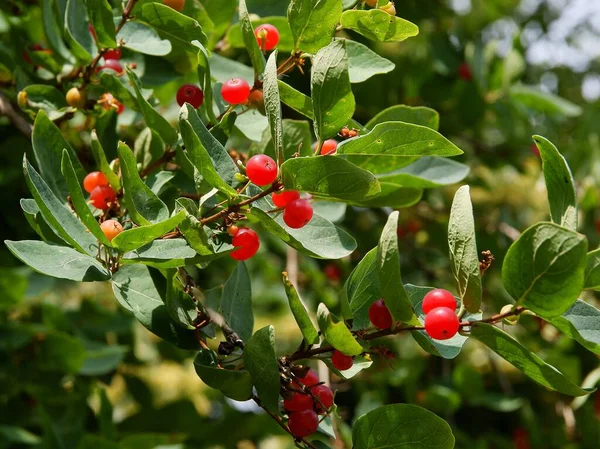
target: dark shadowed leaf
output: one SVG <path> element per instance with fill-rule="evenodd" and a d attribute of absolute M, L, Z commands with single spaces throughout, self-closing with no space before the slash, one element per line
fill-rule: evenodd
<path fill-rule="evenodd" d="M 252 380 L 249 372 L 245 370 L 223 369 L 218 367 L 216 354 L 211 350 L 204 349 L 198 353 L 194 361 L 194 366 L 197 373 L 201 380 L 210 387 L 220 390 L 226 396 L 239 401 L 249 400 L 252 395 Z"/>
<path fill-rule="evenodd" d="M 275 338 L 273 326 L 267 326 L 257 331 L 247 342 L 244 351 L 244 364 L 251 377 L 262 405 L 275 414 L 279 414 L 279 397 L 280 383 L 278 365 L 278 361 L 275 351 Z"/>
<path fill-rule="evenodd" d="M 252 334 L 254 323 L 254 319 L 252 309 L 252 300 L 251 283 L 248 271 L 243 262 L 239 262 L 237 266 L 225 284 L 224 287 L 218 311 L 221 313 L 225 321 L 239 336 L 243 341 L 247 341 Z"/>
<path fill-rule="evenodd" d="M 112 10 L 112 7 L 108 0 L 95 0 L 87 3 L 90 21 L 94 28 L 97 44 L 101 48 L 115 48 L 117 44 L 115 37 L 115 28 Z"/>
<path fill-rule="evenodd" d="M 589 350 L 600 355 L 600 310 L 584 301 L 578 299 L 563 315 L 547 319 L 547 320 L 565 334 L 577 341 Z"/>

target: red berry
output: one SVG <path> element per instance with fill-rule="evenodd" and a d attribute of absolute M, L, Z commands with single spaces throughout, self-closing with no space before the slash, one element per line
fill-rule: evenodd
<path fill-rule="evenodd" d="M 178 89 L 176 96 L 176 100 L 179 106 L 183 106 L 184 103 L 188 103 L 196 109 L 200 107 L 203 103 L 204 99 L 204 95 L 201 89 L 193 84 L 185 84 Z"/>
<path fill-rule="evenodd" d="M 335 368 L 341 371 L 349 370 L 353 365 L 353 358 L 350 356 L 348 356 L 337 350 L 334 350 L 332 356 L 332 363 Z"/>
<path fill-rule="evenodd" d="M 466 81 L 471 81 L 472 79 L 472 73 L 469 65 L 465 62 L 464 62 L 462 63 L 461 63 L 458 70 L 458 74 L 460 78 Z"/>
<path fill-rule="evenodd" d="M 422 227 L 421 223 L 416 220 L 412 219 L 407 222 L 406 229 L 409 233 L 416 233 L 420 231 Z"/>
<path fill-rule="evenodd" d="M 292 190 L 288 191 L 285 191 L 277 193 L 277 192 L 272 193 L 272 201 L 276 207 L 285 207 L 291 202 L 300 198 L 300 193 L 297 191 Z"/>
<path fill-rule="evenodd" d="M 326 413 L 330 409 L 333 404 L 334 400 L 333 392 L 328 386 L 324 385 L 319 385 L 311 388 L 311 392 L 319 401 L 315 400 L 315 410 L 320 414 Z"/>
<path fill-rule="evenodd" d="M 105 61 L 110 60 L 120 60 L 122 55 L 122 51 L 120 47 L 117 47 L 119 48 L 109 50 L 104 53 L 103 57 Z"/>
<path fill-rule="evenodd" d="M 537 156 L 540 157 L 540 153 L 539 149 L 535 143 L 533 144 L 532 144 L 530 148 L 532 153 Z"/>
<path fill-rule="evenodd" d="M 405 237 L 407 233 L 406 229 L 403 227 L 399 225 L 397 229 L 397 237 L 400 238 L 400 239 Z"/>
<path fill-rule="evenodd" d="M 317 414 L 312 410 L 305 410 L 301 411 L 297 411 L 290 413 L 288 423 L 289 430 L 292 435 L 297 438 L 302 438 L 310 435 L 316 432 L 319 424 L 319 420 Z"/>
<path fill-rule="evenodd" d="M 600 218 L 599 218 L 597 219 L 596 219 L 594 223 L 597 235 L 598 234 L 600 234 Z"/>
<path fill-rule="evenodd" d="M 513 433 L 513 440 L 515 449 L 530 449 L 530 444 L 528 431 L 523 428 L 517 428 Z"/>
<path fill-rule="evenodd" d="M 107 59 L 109 60 L 105 60 L 104 65 L 96 67 L 96 73 L 98 73 L 104 70 L 112 70 L 116 72 L 118 74 L 122 74 L 123 72 L 123 68 L 119 62 L 115 59 Z"/>
<path fill-rule="evenodd" d="M 264 186 L 273 183 L 277 177 L 278 173 L 278 168 L 276 162 L 269 156 L 262 154 L 251 156 L 246 165 L 246 174 L 252 183 L 258 186 Z"/>
<path fill-rule="evenodd" d="M 90 193 L 90 200 L 93 206 L 99 209 L 104 210 L 109 209 L 111 203 L 114 203 L 116 200 L 116 194 L 114 190 L 109 186 L 105 185 L 99 185 L 93 189 Z"/>
<path fill-rule="evenodd" d="M 227 233 L 233 237 L 234 236 L 238 233 L 239 229 L 239 227 L 235 225 L 232 225 L 227 228 Z"/>
<path fill-rule="evenodd" d="M 84 178 L 83 185 L 86 192 L 91 193 L 93 189 L 99 186 L 104 185 L 104 186 L 109 184 L 108 180 L 104 174 L 100 171 L 96 171 L 90 173 Z"/>
<path fill-rule="evenodd" d="M 337 149 L 338 142 L 333 139 L 329 139 L 322 143 L 323 144 L 321 148 L 320 154 L 323 155 L 332 155 L 336 153 Z"/>
<path fill-rule="evenodd" d="M 264 24 L 257 27 L 254 32 L 258 44 L 260 49 L 264 51 L 272 50 L 276 47 L 280 39 L 279 33 L 276 27 L 270 24 Z"/>
<path fill-rule="evenodd" d="M 323 272 L 324 272 L 325 276 L 331 281 L 336 282 L 340 280 L 342 275 L 341 269 L 336 265 L 332 263 L 328 263 L 324 268 Z"/>
<path fill-rule="evenodd" d="M 373 325 L 379 329 L 388 329 L 393 325 L 393 320 L 391 315 L 383 299 L 379 299 L 372 304 L 369 308 L 368 315 L 370 320 Z"/>
<path fill-rule="evenodd" d="M 309 223 L 313 216 L 313 208 L 309 201 L 302 199 L 298 199 L 289 203 L 285 208 L 283 214 L 283 219 L 287 226 L 294 229 L 302 228 Z"/>
<path fill-rule="evenodd" d="M 430 291 L 424 296 L 422 304 L 422 309 L 425 314 L 427 314 L 432 310 L 438 307 L 445 307 L 450 309 L 454 311 L 456 309 L 457 303 L 455 298 L 452 293 L 444 289 L 435 289 Z"/>
<path fill-rule="evenodd" d="M 163 0 L 163 3 L 179 12 L 183 10 L 185 6 L 185 0 Z"/>
<path fill-rule="evenodd" d="M 249 84 L 245 80 L 238 78 L 234 78 L 227 81 L 222 85 L 221 92 L 222 98 L 228 103 L 233 105 L 244 104 L 247 102 L 251 89 Z"/>
<path fill-rule="evenodd" d="M 313 408 L 313 398 L 308 394 L 293 392 L 290 399 L 284 399 L 283 404 L 285 409 L 291 412 L 293 411 L 312 410 Z"/>
<path fill-rule="evenodd" d="M 114 220 L 107 220 L 100 224 L 101 229 L 106 237 L 107 237 L 109 241 L 112 241 L 114 237 L 115 237 L 123 231 L 123 227 L 118 221 Z"/>
<path fill-rule="evenodd" d="M 459 320 L 454 310 L 446 307 L 437 307 L 428 313 L 425 318 L 425 332 L 432 338 L 438 340 L 446 340 L 452 338 L 458 332 L 459 326 Z"/>
<path fill-rule="evenodd" d="M 233 238 L 232 241 L 233 246 L 239 248 L 230 253 L 230 256 L 236 260 L 242 261 L 250 258 L 255 255 L 258 250 L 260 245 L 260 241 L 257 233 L 249 228 L 240 228 Z"/>
<path fill-rule="evenodd" d="M 295 386 L 300 387 L 299 383 L 307 387 L 311 387 L 316 385 L 319 383 L 319 379 L 318 375 L 314 370 L 310 369 L 309 370 L 305 375 L 306 376 L 297 378 L 297 383 L 296 381 L 294 382 Z"/>

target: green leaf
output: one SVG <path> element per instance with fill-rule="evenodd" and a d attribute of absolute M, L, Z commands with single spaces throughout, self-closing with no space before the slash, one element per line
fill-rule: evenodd
<path fill-rule="evenodd" d="M 64 149 L 62 159 L 62 171 L 69 188 L 72 205 L 79 218 L 91 233 L 103 244 L 110 247 L 111 243 L 105 235 L 89 207 L 84 196 L 74 168 L 67 150 Z"/>
<path fill-rule="evenodd" d="M 436 131 L 428 127 L 402 122 L 385 122 L 377 125 L 368 133 L 341 143 L 337 148 L 338 155 L 399 156 L 407 157 L 418 156 L 455 156 L 463 153 L 459 148 Z"/>
<path fill-rule="evenodd" d="M 15 241 L 6 240 L 5 244 L 14 256 L 35 270 L 43 274 L 54 277 L 82 282 L 104 281 L 110 279 L 110 273 L 96 259 L 76 251 L 71 248 L 43 242 L 31 240 Z"/>
<path fill-rule="evenodd" d="M 62 175 L 61 168 L 61 161 L 62 155 L 64 148 L 68 151 L 75 168 L 78 180 L 82 182 L 85 176 L 85 172 L 78 159 L 75 152 L 69 143 L 66 141 L 58 127 L 49 119 L 47 114 L 43 111 L 39 111 L 35 119 L 32 136 L 33 151 L 40 175 L 57 198 L 65 203 L 69 193 L 69 189 Z"/>
<path fill-rule="evenodd" d="M 292 247 L 303 253 L 315 258 L 326 259 L 338 259 L 350 255 L 356 248 L 356 242 L 353 237 L 327 220 L 315 214 L 309 223 L 302 228 L 298 229 L 289 228 L 284 222 L 281 214 L 273 218 L 269 214 L 258 208 L 254 207 L 249 219 L 255 219 L 261 223 L 265 230 L 279 238 Z"/>
<path fill-rule="evenodd" d="M 383 74 L 391 72 L 395 68 L 395 64 L 387 59 L 380 56 L 366 46 L 355 41 L 350 40 L 346 40 L 346 45 L 348 57 L 350 83 L 361 83 L 378 74 Z"/>
<path fill-rule="evenodd" d="M 58 18 L 59 14 L 55 0 L 42 0 L 42 17 L 44 33 L 50 49 L 52 49 L 55 53 L 60 55 L 66 59 L 71 58 L 71 55 L 69 51 L 66 47 L 62 35 L 62 15 L 60 21 Z"/>
<path fill-rule="evenodd" d="M 91 144 L 92 154 L 94 158 L 96 164 L 99 170 L 104 173 L 113 189 L 117 190 L 121 188 L 121 183 L 119 178 L 114 172 L 111 168 L 106 157 L 104 150 L 101 143 L 98 138 L 96 130 L 92 130 L 91 135 Z"/>
<path fill-rule="evenodd" d="M 283 130 L 281 104 L 278 87 L 277 62 L 277 51 L 273 51 L 269 57 L 265 69 L 263 84 L 264 100 L 267 117 L 269 121 L 270 130 L 275 152 L 277 162 L 279 166 L 285 161 L 283 142 Z"/>
<path fill-rule="evenodd" d="M 470 336 L 480 341 L 529 377 L 541 385 L 564 394 L 572 396 L 582 396 L 594 391 L 594 389 L 582 389 L 566 377 L 558 370 L 545 362 L 534 353 L 530 351 L 509 335 L 495 326 L 483 323 L 478 323 L 471 328 Z"/>
<path fill-rule="evenodd" d="M 595 250 L 588 253 L 586 257 L 586 262 L 585 277 L 584 288 L 590 290 L 600 290 L 600 248 Z"/>
<path fill-rule="evenodd" d="M 255 29 L 260 25 L 265 24 L 270 24 L 276 27 L 280 35 L 280 39 L 277 45 L 277 49 L 281 52 L 291 52 L 294 48 L 294 41 L 288 20 L 284 17 L 278 16 L 269 16 L 267 17 L 262 17 L 259 19 L 252 19 L 252 24 Z M 228 43 L 231 47 L 238 48 L 245 48 L 245 43 L 244 42 L 240 23 L 232 25 L 228 30 L 226 37 Z"/>
<path fill-rule="evenodd" d="M 311 98 L 298 91 L 285 82 L 278 80 L 279 93 L 281 101 L 289 107 L 310 119 L 314 119 L 313 106 Z"/>
<path fill-rule="evenodd" d="M 185 239 L 157 239 L 139 248 L 125 254 L 122 259 L 122 263 L 140 263 L 157 268 L 169 268 L 182 267 L 197 262 L 197 253 L 188 243 Z"/>
<path fill-rule="evenodd" d="M 449 159 L 431 156 L 424 156 L 407 166 L 391 172 L 377 176 L 380 183 L 388 182 L 399 186 L 417 188 L 434 188 L 457 183 L 463 180 L 468 174 L 470 170 L 469 166 Z M 387 166 L 393 166 L 391 163 Z"/>
<path fill-rule="evenodd" d="M 530 109 L 546 114 L 563 116 L 568 117 L 575 117 L 581 115 L 583 109 L 575 104 L 565 99 L 550 93 L 544 92 L 533 86 L 519 85 L 514 85 L 510 87 L 510 98 L 514 101 Z"/>
<path fill-rule="evenodd" d="M 94 345 L 91 347 L 87 347 L 86 350 L 84 363 L 78 373 L 85 376 L 98 376 L 105 375 L 116 370 L 118 366 L 123 360 L 129 349 L 127 346 L 111 345 Z"/>
<path fill-rule="evenodd" d="M 204 94 L 204 100 L 205 108 L 208 114 L 210 121 L 214 123 L 218 122 L 213 109 L 213 90 L 211 72 L 209 61 L 209 56 L 207 51 L 204 47 L 200 47 L 198 53 L 198 65 L 197 69 L 200 86 Z"/>
<path fill-rule="evenodd" d="M 91 24 L 93 25 L 95 32 L 97 44 L 100 48 L 116 48 L 117 44 L 115 36 L 115 27 L 113 18 L 112 7 L 108 0 L 96 0 L 87 3 Z"/>
<path fill-rule="evenodd" d="M 252 84 L 254 77 L 254 73 L 253 69 L 237 61 L 221 56 L 214 52 L 211 56 L 209 61 L 211 70 L 212 77 L 217 81 L 223 83 L 231 78 L 233 72 L 236 76 L 245 80 L 250 84 Z"/>
<path fill-rule="evenodd" d="M 67 446 L 63 443 L 62 436 L 58 431 L 57 427 L 43 405 L 38 406 L 38 412 L 40 420 L 40 425 L 42 429 L 42 435 L 43 445 L 49 449 L 67 449 Z"/>
<path fill-rule="evenodd" d="M 317 312 L 317 320 L 320 331 L 329 344 L 344 354 L 352 356 L 360 354 L 365 350 L 356 340 L 346 325 L 345 321 L 340 321 L 330 312 L 325 304 L 320 303 Z"/>
<path fill-rule="evenodd" d="M 203 382 L 210 387 L 219 390 L 226 396 L 234 400 L 243 401 L 250 399 L 252 395 L 252 380 L 249 372 L 245 370 L 227 369 L 218 368 L 216 354 L 211 350 L 204 349 L 199 352 L 194 361 L 194 367 L 198 375 Z"/>
<path fill-rule="evenodd" d="M 77 59 L 81 63 L 87 65 L 92 61 L 93 57 L 92 55 L 96 53 L 96 46 L 90 33 L 88 28 L 87 9 L 84 0 L 66 0 L 66 11 L 64 19 L 65 29 L 65 37 L 70 47 L 71 52 Z"/>
<path fill-rule="evenodd" d="M 170 40 L 161 38 L 156 30 L 144 23 L 135 21 L 127 21 L 117 35 L 117 40 L 122 47 L 141 53 L 154 56 L 164 56 L 171 53 L 172 47 Z"/>
<path fill-rule="evenodd" d="M 152 271 L 147 266 L 139 264 L 121 266 L 111 280 L 114 294 L 121 305 L 128 310 L 150 331 L 161 338 L 183 349 L 199 349 L 198 341 L 193 331 L 185 329 L 173 322 L 170 317 L 163 299 L 166 293 L 166 286 L 164 277 L 156 271 Z"/>
<path fill-rule="evenodd" d="M 437 340 L 433 339 L 424 331 L 415 331 L 410 334 L 423 349 L 431 354 L 448 359 L 453 359 L 457 357 L 461 351 L 464 344 L 469 338 L 458 333 L 453 337 L 447 340 Z M 417 286 L 410 284 L 405 284 L 405 288 L 408 294 L 411 303 L 422 324 L 425 319 L 425 314 L 422 309 L 422 304 L 424 296 L 434 287 L 427 287 Z M 463 320 L 468 321 L 472 321 L 481 320 L 483 315 L 479 312 L 472 314 L 468 312 L 464 315 Z M 457 297 L 457 303 L 460 304 L 460 299 Z"/>
<path fill-rule="evenodd" d="M 152 27 L 158 31 L 161 37 L 169 39 L 174 46 L 196 53 L 199 47 L 191 42 L 197 41 L 204 45 L 208 44 L 208 40 L 199 23 L 190 17 L 180 13 L 168 6 L 158 3 L 153 2 L 144 4 L 141 8 L 141 20 L 149 23 Z"/>
<path fill-rule="evenodd" d="M 224 285 L 222 296 L 218 311 L 223 317 L 225 321 L 239 336 L 243 341 L 247 341 L 251 337 L 254 324 L 254 320 L 252 308 L 252 302 L 251 283 L 248 271 L 244 263 L 239 261 L 236 268 Z"/>
<path fill-rule="evenodd" d="M 402 283 L 400 265 L 400 259 L 397 234 L 399 212 L 395 211 L 390 214 L 380 237 L 377 254 L 377 264 L 380 290 L 383 298 L 394 320 L 413 325 L 420 325 L 411 304 L 407 294 Z"/>
<path fill-rule="evenodd" d="M 279 414 L 279 398 L 280 382 L 278 364 L 278 360 L 275 351 L 275 338 L 273 326 L 269 325 L 257 331 L 246 343 L 243 356 L 244 364 L 250 375 L 257 392 L 257 395 L 261 401 L 263 406 L 275 414 Z"/>
<path fill-rule="evenodd" d="M 415 124 L 427 127 L 437 131 L 439 126 L 439 114 L 434 110 L 423 106 L 414 107 L 403 105 L 395 105 L 380 112 L 369 121 L 364 127 L 368 129 L 372 129 L 378 124 L 386 122 L 393 122 L 397 121 Z"/>
<path fill-rule="evenodd" d="M 69 208 L 59 201 L 41 177 L 24 157 L 24 171 L 26 182 L 43 216 L 46 221 L 56 233 L 60 237 L 67 243 L 75 248 L 79 251 L 91 255 L 95 255 L 97 248 L 97 241 L 88 231 L 81 221 L 76 218 L 72 213 Z"/>
<path fill-rule="evenodd" d="M 355 31 L 372 40 L 383 42 L 389 42 L 402 41 L 410 37 L 416 36 L 419 32 L 418 26 L 404 19 L 390 15 L 379 9 L 372 9 L 367 11 L 363 10 L 353 10 L 345 11 L 341 17 L 341 24 L 343 28 L 350 29 Z"/>
<path fill-rule="evenodd" d="M 179 229 L 185 238 L 190 247 L 192 247 L 196 253 L 202 256 L 208 256 L 215 253 L 212 243 L 209 239 L 206 232 L 198 219 L 189 213 L 184 220 L 179 225 Z M 219 247 L 220 253 L 225 253 L 234 248 L 229 245 L 224 247 Z"/>
<path fill-rule="evenodd" d="M 322 141 L 335 135 L 353 117 L 355 106 L 355 100 L 352 91 L 348 71 L 348 60 L 345 40 L 337 40 L 320 50 L 313 59 L 311 74 L 311 87 L 314 117 L 314 126 L 317 139 Z"/>
<path fill-rule="evenodd" d="M 121 445 L 113 441 L 111 441 L 103 437 L 96 436 L 96 435 L 89 434 L 83 436 L 79 441 L 76 449 L 122 449 Z"/>
<path fill-rule="evenodd" d="M 392 404 L 377 408 L 358 418 L 354 424 L 352 433 L 353 449 L 453 449 L 455 441 L 452 431 L 448 423 L 433 413 L 423 408 L 408 404 Z"/>
<path fill-rule="evenodd" d="M 475 223 L 469 190 L 469 186 L 463 186 L 456 192 L 451 209 L 448 228 L 448 238 L 450 262 L 452 271 L 457 283 L 458 292 L 462 302 L 467 311 L 475 313 L 480 310 L 482 298 L 482 287 L 478 253 L 476 244 Z"/>
<path fill-rule="evenodd" d="M 292 32 L 295 44 L 295 50 L 314 54 L 331 42 L 337 25 L 340 19 L 342 12 L 342 3 L 338 0 L 292 0 L 289 5 L 287 12 L 288 21 Z"/>
<path fill-rule="evenodd" d="M 0 425 L 0 435 L 4 442 L 26 445 L 38 445 L 42 442 L 41 438 L 25 429 L 19 427 L 8 425 Z"/>
<path fill-rule="evenodd" d="M 545 318 L 561 315 L 576 301 L 584 285 L 584 274 L 586 263 L 587 242 L 584 236 L 551 223 L 539 223 L 526 230 L 507 252 L 502 269 L 502 278 L 507 291 L 519 304 L 531 309 Z"/>
<path fill-rule="evenodd" d="M 185 211 L 182 211 L 163 221 L 152 224 L 135 227 L 124 231 L 117 235 L 112 241 L 113 247 L 121 251 L 132 251 L 145 245 L 160 237 L 173 229 L 185 218 L 187 213 Z"/>
<path fill-rule="evenodd" d="M 36 365 L 40 371 L 51 371 L 58 372 L 62 374 L 77 374 L 84 362 L 85 356 L 85 349 L 80 339 L 63 332 L 52 331 L 45 334 L 43 339 L 36 349 Z"/>
<path fill-rule="evenodd" d="M 547 321 L 556 327 L 562 332 L 578 342 L 587 349 L 597 354 L 600 354 L 600 310 L 582 300 L 578 299 L 563 315 L 547 319 Z"/>
<path fill-rule="evenodd" d="M 374 196 L 381 191 L 379 184 L 372 174 L 337 156 L 323 156 L 321 157 L 303 157 L 287 160 L 281 167 L 281 171 L 283 183 L 286 188 L 307 192 L 319 197 L 350 201 Z"/>
<path fill-rule="evenodd" d="M 542 165 L 547 191 L 548 199 L 550 206 L 550 214 L 553 222 L 573 231 L 577 231 L 577 197 L 575 189 L 575 185 L 571 171 L 566 161 L 553 144 L 548 140 L 541 136 L 532 136 L 540 152 L 540 156 L 542 160 Z"/>
<path fill-rule="evenodd" d="M 65 243 L 51 228 L 41 214 L 41 212 L 34 199 L 21 199 L 20 202 L 21 209 L 23 210 L 26 220 L 36 233 L 45 241 L 50 243 L 54 243 L 62 245 Z"/>
<path fill-rule="evenodd" d="M 264 56 L 259 47 L 254 33 L 254 29 L 251 22 L 245 0 L 239 0 L 239 6 L 238 11 L 244 43 L 249 55 L 257 79 L 259 75 L 263 73 L 266 65 Z"/>
<path fill-rule="evenodd" d="M 127 70 L 127 73 L 136 93 L 139 104 L 147 126 L 159 134 L 166 144 L 172 145 L 176 142 L 178 137 L 176 131 L 162 115 L 152 107 L 144 97 L 141 90 L 141 82 L 132 70 Z"/>
<path fill-rule="evenodd" d="M 344 285 L 343 294 L 349 305 L 350 310 L 352 314 L 353 322 L 355 328 L 365 328 L 370 326 L 370 321 L 368 317 L 368 310 L 371 304 L 381 298 L 381 289 L 379 283 L 377 260 L 378 254 L 378 248 L 376 247 L 369 251 L 356 266 L 348 278 Z"/>
<path fill-rule="evenodd" d="M 348 203 L 357 206 L 375 208 L 376 207 L 385 207 L 400 208 L 409 207 L 415 204 L 421 199 L 423 192 L 421 189 L 409 188 L 405 188 L 399 185 L 387 182 L 379 182 L 381 191 L 378 195 L 364 199 L 360 199 L 348 201 Z"/>
<path fill-rule="evenodd" d="M 110 73 L 103 72 L 99 73 L 100 85 L 104 88 L 106 92 L 109 92 L 122 103 L 127 107 L 135 111 L 141 112 L 135 91 L 130 85 L 128 80 L 121 76 L 117 77 Z"/>
<path fill-rule="evenodd" d="M 198 309 L 194 300 L 189 295 L 184 293 L 180 288 L 181 284 L 179 279 L 177 278 L 175 269 L 169 269 L 166 274 L 167 280 L 167 288 L 165 301 L 169 315 L 174 322 L 187 329 L 195 330 L 195 321 L 198 317 Z"/>
<path fill-rule="evenodd" d="M 212 187 L 216 188 L 230 198 L 237 196 L 237 191 L 224 180 L 218 172 L 210 155 L 200 139 L 199 135 L 204 132 L 204 127 L 196 111 L 191 105 L 186 103 L 180 110 L 180 128 L 183 141 L 185 145 L 185 150 L 188 157 L 204 181 Z"/>
<path fill-rule="evenodd" d="M 36 111 L 40 110 L 49 115 L 44 118 L 56 119 L 64 115 L 64 111 L 58 111 L 67 107 L 65 95 L 54 87 L 53 86 L 37 84 L 32 84 L 23 89 L 27 96 L 27 105 L 26 109 L 31 109 Z"/>
<path fill-rule="evenodd" d="M 284 119 L 282 122 L 283 128 L 283 139 L 284 159 L 293 159 L 296 154 L 302 156 L 312 156 L 312 136 L 311 127 L 308 121 Z M 264 153 L 274 158 L 276 157 L 270 130 L 266 130 L 263 134 L 261 141 L 252 145 L 251 150 L 252 154 Z"/>
<path fill-rule="evenodd" d="M 131 218 L 136 224 L 143 225 L 148 225 L 152 223 L 161 223 L 168 219 L 169 213 L 167 206 L 160 200 L 140 178 L 137 169 L 137 165 L 135 157 L 130 148 L 124 142 L 119 142 L 118 150 L 122 176 L 123 180 L 124 198 L 127 204 Z"/>
<path fill-rule="evenodd" d="M 317 344 L 319 340 L 318 332 L 308 314 L 308 313 L 301 300 L 296 289 L 289 279 L 285 271 L 283 274 L 283 281 L 290 308 L 295 319 L 302 333 L 305 342 L 309 345 Z"/>
<path fill-rule="evenodd" d="M 332 372 L 344 379 L 351 379 L 362 371 L 372 367 L 373 361 L 368 354 L 364 356 L 359 355 L 354 357 L 352 367 L 346 370 L 342 371 L 338 370 L 332 363 L 330 358 L 320 358 L 329 368 Z"/>

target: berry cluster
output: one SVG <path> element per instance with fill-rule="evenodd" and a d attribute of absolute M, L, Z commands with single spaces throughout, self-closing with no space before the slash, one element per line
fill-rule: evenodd
<path fill-rule="evenodd" d="M 109 185 L 108 181 L 105 175 L 101 172 L 90 172 L 84 179 L 83 184 L 84 189 L 90 194 L 90 201 L 93 206 L 104 211 L 109 209 L 116 201 L 116 193 Z"/>
<path fill-rule="evenodd" d="M 273 192 L 272 197 L 273 203 L 279 208 L 283 208 L 283 219 L 287 226 L 293 229 L 298 229 L 303 227 L 310 222 L 313 216 L 313 208 L 309 201 L 300 198 L 300 192 L 291 190 L 292 191 Z"/>
<path fill-rule="evenodd" d="M 232 236 L 232 245 L 237 248 L 229 254 L 230 256 L 236 260 L 241 261 L 247 260 L 256 254 L 260 246 L 260 240 L 258 234 L 251 229 L 243 227 L 239 228 L 236 226 L 232 226 L 228 229 L 228 233 Z"/>
<path fill-rule="evenodd" d="M 319 420 L 318 415 L 326 415 L 334 402 L 334 396 L 332 390 L 325 385 L 319 383 L 319 379 L 317 373 L 312 369 L 307 372 L 305 376 L 298 379 L 292 383 L 293 390 L 284 398 L 283 405 L 288 415 L 288 426 L 292 435 L 297 438 L 304 438 L 316 432 L 319 424 Z"/>

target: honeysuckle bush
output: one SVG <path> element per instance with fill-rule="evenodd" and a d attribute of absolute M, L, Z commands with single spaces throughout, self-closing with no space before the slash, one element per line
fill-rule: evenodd
<path fill-rule="evenodd" d="M 20 124 L 31 137 L 33 152 L 23 158 L 23 172 L 30 196 L 21 200 L 23 214 L 40 239 L 4 242 L 11 253 L 40 274 L 78 282 L 109 282 L 117 302 L 155 336 L 181 349 L 195 351 L 194 368 L 203 383 L 235 401 L 253 400 L 302 447 L 337 447 L 345 442 L 358 449 L 383 447 L 454 448 L 456 439 L 448 422 L 425 407 L 400 402 L 373 408 L 355 419 L 350 436 L 339 434 L 343 424 L 335 409 L 301 381 L 318 359 L 346 382 L 389 354 L 379 339 L 409 335 L 425 352 L 442 359 L 455 359 L 468 339 L 478 341 L 547 390 L 586 400 L 598 378 L 592 374 L 581 387 L 504 329 L 526 314 L 547 322 L 594 354 L 600 354 L 600 310 L 580 298 L 583 291 L 600 289 L 600 253 L 589 246 L 580 226 L 575 183 L 567 162 L 552 143 L 542 136 L 532 136 L 542 161 L 550 220 L 529 224 L 510 247 L 502 263 L 502 282 L 509 306 L 482 314 L 482 305 L 489 301 L 485 274 L 494 256 L 476 242 L 476 222 L 483 218 L 473 213 L 469 185 L 460 186 L 448 211 L 448 264 L 455 280 L 458 332 L 443 340 L 431 339 L 422 308 L 423 298 L 438 284 L 418 285 L 402 282 L 398 210 L 416 205 L 426 190 L 462 183 L 470 169 L 454 158 L 464 152 L 439 132 L 439 113 L 424 106 L 395 105 L 374 114 L 364 125 L 355 119 L 357 105 L 352 86 L 394 69 L 394 64 L 359 41 L 401 42 L 419 35 L 418 26 L 391 13 L 387 1 L 369 5 L 359 2 L 292 0 L 285 16 L 256 18 L 242 1 L 186 2 L 181 11 L 177 2 L 42 1 L 43 27 L 48 50 L 27 44 L 25 62 L 1 61 L 10 73 L 8 92 L 33 124 Z M 259 305 L 251 285 L 264 282 L 259 269 L 250 273 L 246 261 L 233 262 L 236 232 L 242 227 L 260 232 L 263 253 L 286 245 L 307 258 L 335 260 L 349 257 L 358 248 L 355 238 L 336 224 L 349 206 L 385 212 L 386 222 L 376 242 L 346 275 L 337 302 L 325 301 L 307 309 L 293 264 L 279 270 L 289 309 L 302 336 L 293 349 L 280 351 L 274 325 L 255 328 L 253 308 Z M 104 440 L 88 437 L 67 443 L 53 433 L 52 417 L 40 412 L 45 442 L 49 447 L 132 446 L 126 437 L 119 441 L 110 421 L 110 404 L 102 391 L 100 397 Z M 300 191 L 311 203 L 315 213 L 305 227 L 290 228 L 270 195 L 282 191 Z M 56 350 L 44 353 L 47 365 L 57 364 L 73 375 L 86 357 L 78 352 L 77 340 L 53 333 L 41 343 Z M 280 404 L 295 394 L 308 395 L 319 414 L 319 431 L 300 436 L 290 425 L 291 411 Z M 277 179 L 266 185 L 256 185 L 246 166 L 251 155 L 268 154 L 277 164 Z M 236 106 L 224 102 L 221 87 L 229 78 L 241 78 L 251 86 L 250 102 Z M 116 197 L 97 203 L 83 191 L 87 172 L 100 171 Z M 175 91 L 187 82 L 202 90 L 201 107 L 175 105 Z M 254 28 L 266 23 L 276 26 L 281 37 L 275 49 L 263 52 Z M 382 298 L 392 318 L 390 325 L 376 330 L 368 310 Z M 113 368 L 123 358 L 124 347 L 112 345 L 96 356 Z M 352 367 L 340 372 L 331 360 L 334 351 L 353 357 Z M 521 86 L 511 86 L 512 95 L 525 103 L 540 94 Z M 247 64 L 227 58 L 228 48 L 245 49 Z M 545 98 L 545 108 L 562 106 L 568 115 L 577 115 L 572 105 Z M 108 235 L 101 224 L 115 219 L 125 230 Z M 338 139 L 335 154 L 320 155 L 325 141 Z M 20 433 L 16 442 L 36 444 L 35 436 Z M 87 358 L 89 375 L 105 374 Z M 215 265 L 227 271 L 214 281 L 203 273 L 218 276 Z M 21 58 L 17 47 L 2 57 Z M 117 47 L 122 52 L 118 60 L 108 56 Z M 462 77 L 471 77 L 468 67 L 461 67 Z M 62 131 L 68 122 L 78 133 Z"/>

